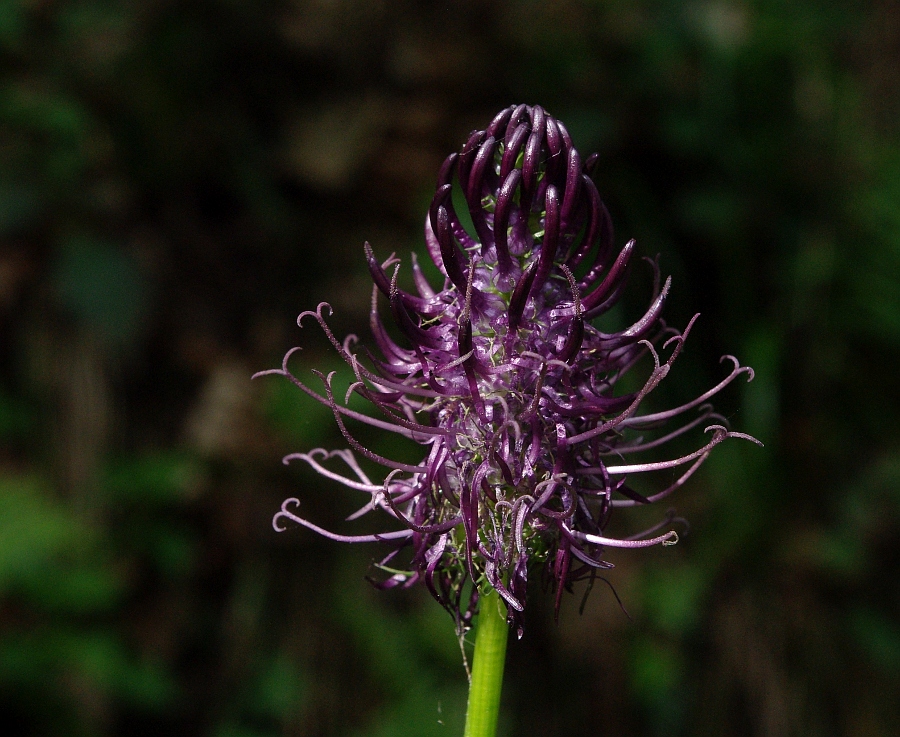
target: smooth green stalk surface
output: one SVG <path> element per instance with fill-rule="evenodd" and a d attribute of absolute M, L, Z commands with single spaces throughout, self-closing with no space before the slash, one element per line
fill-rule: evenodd
<path fill-rule="evenodd" d="M 497 729 L 508 633 L 509 629 L 506 620 L 505 609 L 496 590 L 482 596 L 476 630 L 476 639 L 464 737 L 494 737 Z"/>

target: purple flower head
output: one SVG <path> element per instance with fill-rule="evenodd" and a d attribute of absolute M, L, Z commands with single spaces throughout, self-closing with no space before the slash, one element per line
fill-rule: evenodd
<path fill-rule="evenodd" d="M 438 289 L 428 282 L 414 257 L 411 266 L 416 294 L 398 288 L 399 261 L 392 256 L 382 264 L 367 243 L 364 251 L 374 283 L 370 328 L 381 356 L 353 353 L 354 335 L 340 342 L 326 323 L 327 303 L 297 319 L 314 319 L 357 377 L 350 389 L 373 404 L 375 416 L 360 413 L 334 398 L 331 376 L 316 372 L 324 387 L 317 392 L 290 373 L 288 352 L 281 368 L 257 374 L 280 374 L 330 409 L 351 449 L 291 454 L 284 461 L 303 460 L 321 474 L 367 495 L 367 503 L 352 519 L 376 508 L 392 520 L 388 530 L 356 536 L 339 535 L 322 529 L 295 513 L 299 500 L 288 498 L 272 522 L 278 531 L 289 520 L 340 542 L 385 542 L 393 548 L 378 566 L 389 575 L 378 587 L 410 586 L 420 581 L 454 617 L 459 631 L 467 629 L 484 586 L 497 589 L 520 636 L 528 576 L 536 564 L 544 565 L 556 589 L 557 612 L 562 592 L 573 582 L 613 566 L 605 557 L 608 549 L 674 544 L 676 532 L 662 530 L 674 520 L 671 512 L 659 525 L 621 540 L 603 534 L 614 509 L 654 503 L 683 485 L 719 443 L 729 437 L 754 438 L 729 430 L 707 401 L 742 374 L 753 377 L 753 370 L 727 355 L 732 371 L 716 385 L 689 403 L 664 411 L 641 413 L 643 400 L 670 371 L 697 316 L 679 333 L 660 319 L 671 279 L 660 286 L 659 269 L 654 261 L 655 287 L 647 312 L 633 324 L 618 332 L 604 333 L 590 322 L 613 307 L 624 289 L 636 246 L 631 240 L 616 254 L 610 217 L 589 174 L 596 157 L 582 161 L 564 125 L 537 106 L 507 107 L 444 162 L 425 224 L 427 250 L 444 278 Z M 375 454 L 353 436 L 353 423 L 362 423 L 401 435 L 422 446 L 422 461 L 412 466 Z M 705 427 L 706 439 L 693 453 L 659 461 L 634 460 L 697 427 Z M 642 496 L 627 481 L 638 473 L 679 468 L 675 482 L 651 496 Z M 652 366 L 637 392 L 615 392 L 621 377 L 640 370 L 641 359 Z M 357 454 L 387 469 L 386 477 L 372 480 L 357 461 Z M 474 233 L 465 227 L 454 207 L 453 188 L 459 187 Z M 388 302 L 399 340 L 392 338 L 382 321 L 378 301 Z"/>

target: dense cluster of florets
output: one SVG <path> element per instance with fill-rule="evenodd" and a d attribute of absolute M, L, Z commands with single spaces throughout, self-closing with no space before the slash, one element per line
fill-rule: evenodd
<path fill-rule="evenodd" d="M 314 391 L 288 369 L 289 351 L 280 369 L 260 373 L 285 375 L 302 390 L 329 407 L 352 450 L 315 450 L 286 457 L 303 460 L 323 475 L 369 495 L 360 514 L 378 508 L 395 521 L 391 531 L 355 536 L 328 533 L 295 513 L 298 500 L 288 499 L 273 521 L 278 530 L 287 519 L 340 541 L 389 543 L 393 549 L 380 564 L 389 576 L 377 585 L 388 588 L 424 582 L 435 598 L 453 614 L 460 632 L 468 627 L 481 589 L 490 586 L 500 594 L 520 635 L 528 576 L 535 564 L 545 564 L 559 596 L 572 582 L 612 566 L 604 557 L 607 548 L 671 544 L 677 539 L 674 530 L 658 534 L 672 518 L 627 540 L 603 535 L 613 509 L 658 501 L 682 485 L 723 439 L 747 436 L 730 431 L 706 401 L 741 374 L 754 375 L 729 355 L 732 371 L 717 385 L 685 405 L 662 412 L 640 414 L 641 401 L 660 383 L 681 351 L 694 320 L 681 332 L 666 327 L 660 317 L 671 282 L 660 283 L 658 267 L 650 306 L 639 320 L 620 332 L 604 333 L 590 323 L 618 301 L 634 254 L 633 240 L 615 253 L 611 220 L 590 176 L 593 157 L 583 163 L 564 125 L 540 108 L 523 105 L 506 108 L 483 130 L 473 132 L 462 150 L 445 160 L 424 228 L 429 254 L 445 279 L 437 289 L 429 283 L 413 257 L 412 273 L 417 295 L 398 288 L 399 261 L 392 256 L 381 264 L 367 243 L 364 251 L 374 283 L 370 326 L 381 357 L 353 353 L 354 337 L 339 342 L 326 323 L 326 303 L 298 317 L 315 319 L 357 378 L 350 388 L 378 409 L 378 417 L 362 414 L 335 400 L 330 377 L 319 374 L 324 390 Z M 423 461 L 413 466 L 377 455 L 356 440 L 347 421 L 360 422 L 402 435 L 423 446 Z M 630 455 L 664 446 L 669 440 L 703 424 L 710 437 L 689 455 L 656 462 L 622 463 Z M 640 495 L 625 482 L 629 474 L 684 467 L 675 483 L 649 497 Z M 616 383 L 648 355 L 654 366 L 637 392 L 616 394 Z M 384 327 L 378 308 L 379 292 L 389 302 L 391 315 L 404 339 L 398 344 Z M 453 207 L 453 186 L 459 186 L 475 233 L 467 231 Z M 353 451 L 390 470 L 374 483 L 359 465 Z M 640 433 L 682 415 L 687 419 L 649 441 Z M 345 466 L 342 472 L 327 464 L 334 459 Z"/>

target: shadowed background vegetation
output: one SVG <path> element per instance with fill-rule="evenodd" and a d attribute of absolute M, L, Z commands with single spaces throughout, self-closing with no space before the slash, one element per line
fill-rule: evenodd
<path fill-rule="evenodd" d="M 336 332 L 366 334 L 370 286 L 361 250 L 368 239 L 378 255 L 424 253 L 421 227 L 441 160 L 508 103 L 539 103 L 567 124 L 582 154 L 600 152 L 596 181 L 616 224 L 618 245 L 631 237 L 675 279 L 667 320 L 682 327 L 696 310 L 703 314 L 658 402 L 671 404 L 716 382 L 721 354 L 734 353 L 758 372 L 719 404 L 736 429 L 754 433 L 767 447 L 728 442 L 672 501 L 693 527 L 675 548 L 614 553 L 610 580 L 632 619 L 599 583 L 579 615 L 582 588 L 566 600 L 556 626 L 548 593 L 535 580 L 523 640 L 510 645 L 503 717 L 504 734 L 540 737 L 603 735 L 890 736 L 900 721 L 900 401 L 896 376 L 900 347 L 900 15 L 892 2 L 734 0 L 499 2 L 154 0 L 3 1 L 0 8 L 0 721 L 18 735 L 403 736 L 460 735 L 466 681 L 451 620 L 423 591 L 377 593 L 363 580 L 378 549 L 350 549 L 301 530 L 276 535 L 269 523 L 284 497 L 299 496 L 305 515 L 334 530 L 369 532 L 375 521 L 341 522 L 360 502 L 351 492 L 278 460 L 290 451 L 345 445 L 324 411 L 278 379 L 248 380 L 300 343 L 302 366 L 335 367 L 335 359 L 313 329 L 297 330 L 293 317 L 327 298 Z M 647 275 L 640 271 L 617 316 L 623 321 L 641 314 Z"/>

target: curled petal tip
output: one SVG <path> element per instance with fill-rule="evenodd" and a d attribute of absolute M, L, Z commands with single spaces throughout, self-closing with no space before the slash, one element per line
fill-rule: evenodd
<path fill-rule="evenodd" d="M 249 379 L 254 380 L 260 377 L 270 375 L 284 375 L 284 372 L 280 369 L 269 369 L 256 372 Z"/>
<path fill-rule="evenodd" d="M 760 447 L 765 447 L 763 442 L 753 436 L 749 434 L 737 432 L 729 432 L 729 437 L 744 439 L 754 443 Z"/>
<path fill-rule="evenodd" d="M 272 525 L 275 531 L 282 532 L 288 529 L 279 525 L 279 521 L 284 518 L 296 521 L 297 517 L 287 509 L 289 504 L 299 508 L 300 502 L 298 498 L 288 498 L 282 503 L 281 510 L 275 514 L 272 520 Z"/>

